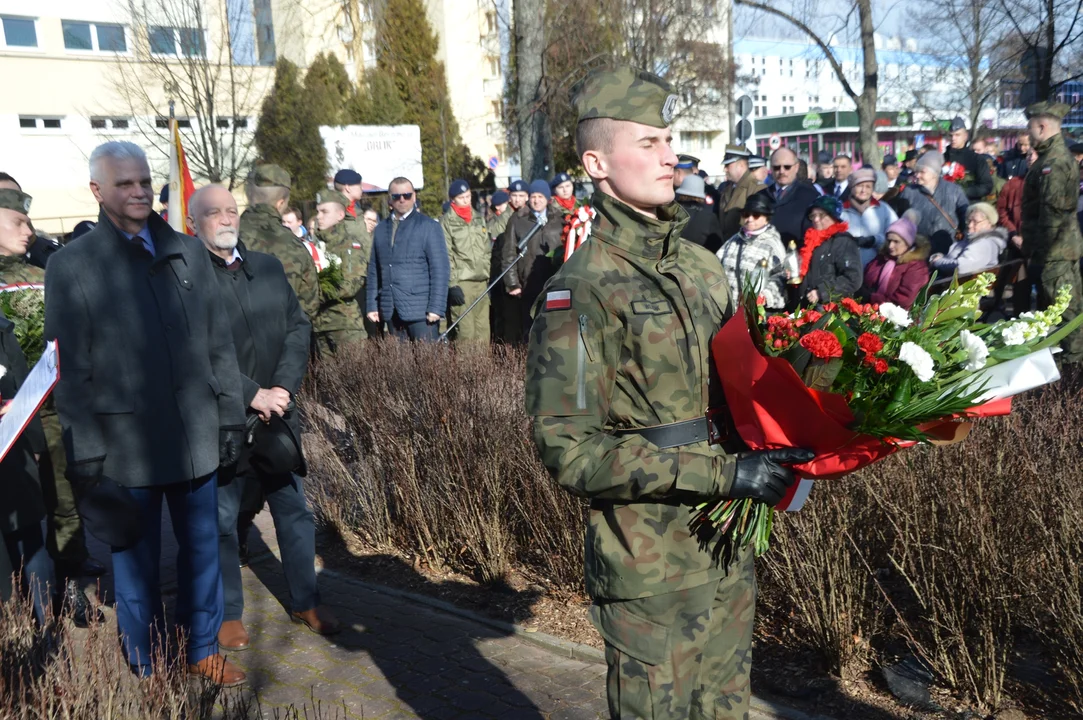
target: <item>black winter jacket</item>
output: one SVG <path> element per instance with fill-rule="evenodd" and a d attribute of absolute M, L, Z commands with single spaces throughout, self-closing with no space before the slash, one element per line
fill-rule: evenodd
<path fill-rule="evenodd" d="M 862 266 L 858 247 L 853 237 L 847 232 L 836 234 L 819 246 L 814 252 L 808 271 L 801 284 L 799 294 L 801 304 L 807 304 L 806 296 L 812 290 L 816 289 L 820 303 L 835 301 L 841 298 L 855 295 L 863 283 Z"/>

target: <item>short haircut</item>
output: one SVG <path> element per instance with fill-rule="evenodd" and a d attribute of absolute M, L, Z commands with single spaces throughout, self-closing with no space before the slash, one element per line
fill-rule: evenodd
<path fill-rule="evenodd" d="M 16 185 L 21 189 L 21 184 L 13 177 L 9 174 L 5 172 L 0 172 L 0 182 L 10 182 Z"/>
<path fill-rule="evenodd" d="M 845 154 L 840 154 L 835 156 L 834 160 L 844 160 L 848 162 L 852 162 L 851 158 L 849 155 Z"/>
<path fill-rule="evenodd" d="M 303 219 L 303 216 L 301 212 L 297 207 L 293 206 L 289 206 L 283 211 L 282 215 L 293 214 L 299 219 Z"/>
<path fill-rule="evenodd" d="M 612 118 L 592 118 L 579 122 L 576 128 L 575 137 L 576 152 L 580 158 L 588 151 L 611 153 L 615 131 Z"/>
<path fill-rule="evenodd" d="M 798 165 L 797 180 L 810 180 L 808 163 L 803 159 L 798 158 Z"/>
<path fill-rule="evenodd" d="M 143 150 L 136 144 L 126 141 L 110 141 L 100 145 L 93 150 L 89 159 L 89 171 L 91 180 L 96 181 L 100 180 L 100 166 L 102 161 L 106 159 L 115 160 L 136 160 L 146 163 L 147 159 Z"/>
<path fill-rule="evenodd" d="M 206 192 L 213 188 L 221 189 L 230 192 L 222 184 L 212 183 L 202 186 L 195 190 L 189 199 L 188 204 L 188 212 L 191 217 L 197 217 L 197 210 L 202 210 L 202 199 Z"/>
<path fill-rule="evenodd" d="M 928 144 L 923 145 L 921 149 L 925 151 L 934 151 L 938 150 L 937 146 L 936 145 L 927 143 Z"/>
<path fill-rule="evenodd" d="M 786 146 L 781 146 L 772 152 L 769 159 L 773 163 L 775 156 L 782 152 L 786 152 L 794 156 L 795 162 L 799 161 L 799 157 L 795 151 L 790 148 Z"/>
<path fill-rule="evenodd" d="M 247 180 L 245 187 L 245 191 L 249 205 L 264 204 L 274 206 L 283 199 L 288 200 L 290 193 L 290 189 L 282 186 L 258 186 L 251 180 Z"/>
<path fill-rule="evenodd" d="M 389 183 L 388 187 L 389 191 L 391 187 L 397 185 L 409 185 L 412 191 L 414 189 L 413 182 L 409 179 L 401 176 L 395 178 Z"/>

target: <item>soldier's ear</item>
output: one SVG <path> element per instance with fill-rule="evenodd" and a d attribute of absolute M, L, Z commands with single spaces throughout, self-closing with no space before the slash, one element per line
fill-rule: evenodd
<path fill-rule="evenodd" d="M 593 180 L 602 180 L 608 178 L 608 164 L 603 154 L 595 150 L 590 150 L 583 153 L 581 160 L 585 171 Z"/>

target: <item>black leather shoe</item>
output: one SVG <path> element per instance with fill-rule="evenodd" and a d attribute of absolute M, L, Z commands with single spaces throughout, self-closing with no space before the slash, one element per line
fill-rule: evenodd
<path fill-rule="evenodd" d="M 239 555 L 239 566 L 243 568 L 247 567 L 249 563 L 249 552 L 247 540 L 246 540 L 239 543 L 238 553 Z"/>
<path fill-rule="evenodd" d="M 80 575 L 88 577 L 99 577 L 103 575 L 107 572 L 107 567 L 102 563 L 93 558 L 89 558 L 83 562 L 80 568 Z"/>
<path fill-rule="evenodd" d="M 80 628 L 87 628 L 92 620 L 99 623 L 104 622 L 105 618 L 101 611 L 93 607 L 86 595 L 76 580 L 68 580 L 65 584 L 61 607 L 63 612 L 69 612 L 75 625 Z"/>

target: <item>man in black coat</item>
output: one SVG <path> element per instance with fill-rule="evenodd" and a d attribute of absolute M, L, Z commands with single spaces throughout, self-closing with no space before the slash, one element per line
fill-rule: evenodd
<path fill-rule="evenodd" d="M 167 501 L 178 546 L 177 624 L 187 635 L 189 672 L 223 685 L 239 685 L 246 676 L 218 653 L 216 638 L 223 612 L 217 529 L 217 472 L 235 466 L 243 440 L 244 416 L 236 352 L 211 262 L 200 241 L 175 231 L 152 211 L 151 171 L 142 149 L 130 142 L 107 142 L 90 154 L 90 188 L 101 207 L 98 226 L 53 256 L 46 271 L 45 338 L 58 340 L 62 373 L 54 394 L 76 501 L 109 478 L 122 485 L 143 510 L 143 536 L 130 547 L 112 547 L 118 626 L 127 660 L 137 675 L 150 676 L 154 654 L 165 629 L 158 582 L 162 503 Z"/>
<path fill-rule="evenodd" d="M 271 255 L 247 250 L 238 241 L 239 226 L 237 204 L 231 193 L 220 185 L 207 185 L 190 198 L 188 222 L 210 254 L 232 330 L 241 377 L 242 398 L 253 428 L 260 421 L 276 432 L 300 439 L 300 427 L 292 401 L 299 389 L 307 367 L 311 326 L 288 282 L 281 262 Z M 244 602 L 238 550 L 237 517 L 248 484 L 257 484 L 267 499 L 274 522 L 291 601 L 291 616 L 320 635 L 338 631 L 339 623 L 319 603 L 315 567 L 314 519 L 305 499 L 301 478 L 294 471 L 305 474 L 300 444 L 287 464 L 270 468 L 258 443 L 244 451 L 235 477 L 219 489 L 219 549 L 221 554 L 225 610 L 217 641 L 224 651 L 247 650 L 250 640 L 242 621 Z M 262 433 L 258 437 L 269 441 L 278 438 Z"/>
<path fill-rule="evenodd" d="M 722 227 L 717 215 L 706 204 L 705 182 L 697 175 L 690 175 L 684 179 L 676 194 L 676 201 L 689 212 L 690 219 L 680 235 L 684 239 L 704 247 L 713 253 L 717 251 L 727 238 L 723 238 Z"/>
<path fill-rule="evenodd" d="M 775 183 L 764 191 L 774 200 L 776 208 L 773 223 L 780 234 L 783 244 L 788 247 L 790 242 L 794 241 L 799 249 L 803 245 L 805 232 L 809 226 L 806 210 L 821 194 L 811 185 L 797 181 L 798 167 L 798 157 L 791 149 L 783 147 L 773 151 L 770 160 L 771 170 Z"/>
<path fill-rule="evenodd" d="M 981 201 L 993 193 L 994 185 L 991 172 L 985 157 L 977 154 L 969 145 L 970 135 L 962 118 L 957 116 L 951 123 L 951 144 L 944 154 L 945 163 L 955 162 L 963 166 L 969 179 L 968 184 L 960 183 L 969 201 L 974 202 Z"/>

